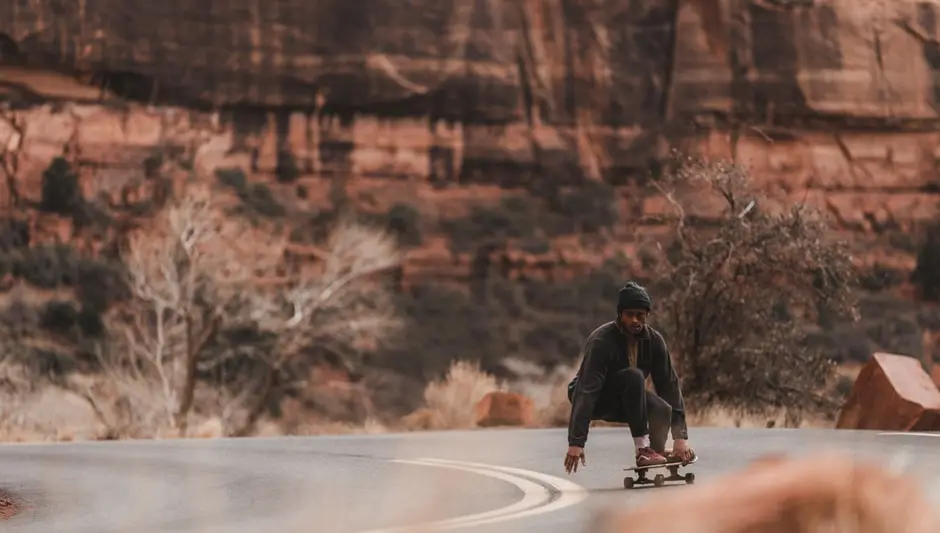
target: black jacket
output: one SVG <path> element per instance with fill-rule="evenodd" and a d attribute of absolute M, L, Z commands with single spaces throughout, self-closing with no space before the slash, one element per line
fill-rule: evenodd
<path fill-rule="evenodd" d="M 569 385 L 569 390 L 572 407 L 568 433 L 569 446 L 584 446 L 597 402 L 608 375 L 628 367 L 628 337 L 615 320 L 600 326 L 591 333 L 585 343 L 583 360 L 575 377 Z M 637 366 L 645 376 L 651 376 L 657 394 L 672 407 L 672 434 L 674 439 L 687 439 L 687 431 L 684 404 L 677 373 L 674 368 L 664 338 L 658 331 L 647 325 L 642 333 L 638 335 Z"/>

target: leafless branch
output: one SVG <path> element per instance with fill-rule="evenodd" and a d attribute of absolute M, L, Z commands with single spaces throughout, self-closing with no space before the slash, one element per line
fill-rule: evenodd
<path fill-rule="evenodd" d="M 326 241 L 313 247 L 318 253 L 292 257 L 286 234 L 267 228 L 256 228 L 226 215 L 206 189 L 192 189 L 160 213 L 155 220 L 129 236 L 125 259 L 134 301 L 113 311 L 107 318 L 117 350 L 107 362 L 116 373 L 115 383 L 124 386 L 124 395 L 130 397 L 142 390 L 152 395 L 148 405 L 161 404 L 163 423 L 183 434 L 195 401 L 199 373 L 218 369 L 247 355 L 245 351 L 206 349 L 224 328 L 246 328 L 276 338 L 269 352 L 253 350 L 249 357 L 268 368 L 259 378 L 226 397 L 220 412 L 225 420 L 243 419 L 232 433 L 245 434 L 253 429 L 287 362 L 312 346 L 327 346 L 351 358 L 383 341 L 400 327 L 388 290 L 381 283 L 382 274 L 400 264 L 401 258 L 394 237 L 344 218 L 336 224 Z M 240 417 L 232 415 L 239 408 L 248 414 Z"/>
<path fill-rule="evenodd" d="M 398 266 L 402 260 L 393 236 L 358 224 L 348 219 L 343 219 L 336 225 L 322 248 L 321 262 L 311 265 L 294 265 L 284 285 L 262 286 L 250 294 L 248 319 L 259 330 L 277 335 L 275 354 L 271 360 L 272 374 L 267 383 L 268 390 L 257 396 L 245 426 L 236 431 L 242 435 L 255 423 L 276 375 L 290 359 L 300 354 L 305 347 L 313 345 L 328 346 L 335 352 L 348 355 L 370 349 L 399 330 L 403 323 L 396 317 L 390 293 L 382 287 L 376 277 Z"/>
<path fill-rule="evenodd" d="M 19 191 L 17 182 L 19 170 L 19 153 L 22 146 L 25 130 L 19 119 L 10 111 L 5 109 L 0 109 L 0 170 L 4 175 L 11 203 L 14 207 L 20 203 Z"/>
<path fill-rule="evenodd" d="M 818 391 L 832 371 L 825 354 L 810 349 L 801 342 L 807 325 L 812 323 L 819 308 L 828 308 L 838 316 L 856 317 L 852 290 L 856 272 L 846 245 L 833 239 L 826 221 L 807 205 L 792 205 L 774 212 L 762 208 L 761 195 L 752 187 L 744 170 L 730 163 L 689 159 L 678 169 L 654 185 L 677 212 L 675 242 L 668 255 L 658 248 L 656 271 L 663 284 L 664 300 L 660 305 L 675 356 L 683 370 L 684 389 L 701 403 L 716 402 L 735 407 L 771 406 L 780 401 L 799 409 L 818 407 Z M 713 207 L 708 226 L 691 225 L 686 218 L 687 207 L 680 199 L 679 190 L 685 191 L 684 197 Z M 720 202 L 709 203 L 709 195 Z"/>

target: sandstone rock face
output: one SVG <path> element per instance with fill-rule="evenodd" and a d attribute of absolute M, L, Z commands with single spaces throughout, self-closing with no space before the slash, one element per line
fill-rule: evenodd
<path fill-rule="evenodd" d="M 0 145 L 16 158 L 17 170 L 14 181 L 0 193 L 0 206 L 10 207 L 14 195 L 25 201 L 38 201 L 41 193 L 41 175 L 54 158 L 67 154 L 78 171 L 83 197 L 97 199 L 103 194 L 113 200 L 130 191 L 149 187 L 144 163 L 148 158 L 166 153 L 190 151 L 196 165 L 205 166 L 202 160 L 209 156 L 205 148 L 213 148 L 216 161 L 224 153 L 225 145 L 226 133 L 212 126 L 211 116 L 176 108 L 148 109 L 141 107 L 118 109 L 92 105 L 46 105 L 0 114 Z"/>
<path fill-rule="evenodd" d="M 528 426 L 533 423 L 534 411 L 534 405 L 531 399 L 520 394 L 504 392 L 491 392 L 482 398 L 475 407 L 476 423 L 480 427 L 503 426 Z"/>
<path fill-rule="evenodd" d="M 837 429 L 874 429 L 890 431 L 931 431 L 940 430 L 940 393 L 917 359 L 904 356 L 877 352 L 860 372 L 856 380 L 851 394 L 841 412 L 837 422 Z"/>
<path fill-rule="evenodd" d="M 155 4 L 92 0 L 71 6 L 52 0 L 25 0 L 0 6 L 0 31 L 8 37 L 3 59 L 82 72 L 127 72 L 159 82 L 154 92 L 193 102 L 314 107 L 321 98 L 339 105 L 418 115 L 443 113 L 473 122 L 511 122 L 538 112 L 541 121 L 561 124 L 575 120 L 580 108 L 592 111 L 608 125 L 654 124 L 669 116 L 731 114 L 772 122 L 843 116 L 864 119 L 935 119 L 932 73 L 937 2 L 907 0 L 862 8 L 850 0 L 822 0 L 813 3 L 741 0 L 612 0 L 499 3 L 416 0 L 363 0 L 353 8 L 336 0 L 312 3 L 294 0 L 270 4 L 241 0 L 210 0 L 195 7 L 180 1 Z"/>
<path fill-rule="evenodd" d="M 847 124 L 878 123 L 885 127 L 902 126 L 902 120 L 936 120 L 932 51 L 937 45 L 931 41 L 936 31 L 937 4 L 932 2 L 868 2 L 863 6 L 849 0 L 802 2 L 735 0 L 696 0 L 678 2 L 674 89 L 671 113 L 749 116 L 766 124 L 812 125 L 804 121 L 842 118 Z"/>
<path fill-rule="evenodd" d="M 428 199 L 421 208 L 448 214 L 473 199 L 496 198 L 505 187 L 575 185 L 598 179 L 624 188 L 621 210 L 654 225 L 663 204 L 635 196 L 628 186 L 643 181 L 670 145 L 731 157 L 749 165 L 768 189 L 824 208 L 857 237 L 866 262 L 906 274 L 915 264 L 910 249 L 897 243 L 937 214 L 940 92 L 936 86 L 938 0 L 864 4 L 845 0 L 806 2 L 739 0 L 562 0 L 503 2 L 363 0 L 352 9 L 342 2 L 208 0 L 197 7 L 178 1 L 155 4 L 91 0 L 74 6 L 51 0 L 28 0 L 0 5 L 0 63 L 17 63 L 0 72 L 5 84 L 27 94 L 67 99 L 69 92 L 30 71 L 35 68 L 82 72 L 120 94 L 146 102 L 219 106 L 219 114 L 200 114 L 171 108 L 122 111 L 92 106 L 44 112 L 44 123 L 29 127 L 31 158 L 47 159 L 69 142 L 82 144 L 84 162 L 112 166 L 140 157 L 144 147 L 170 145 L 189 128 L 211 128 L 216 135 L 200 153 L 199 167 L 211 172 L 223 157 L 261 173 L 275 172 L 285 152 L 296 160 L 303 179 L 350 175 L 365 178 L 356 187 L 411 197 Z M 33 165 L 24 166 L 21 180 L 36 179 Z M 75 90 L 75 98 L 88 99 L 87 91 Z"/>
<path fill-rule="evenodd" d="M 920 484 L 905 476 L 896 474 L 881 466 L 858 463 L 837 454 L 805 459 L 774 457 L 759 461 L 742 471 L 704 485 L 689 487 L 683 493 L 681 506 L 669 497 L 651 498 L 648 503 L 629 511 L 612 510 L 603 514 L 586 530 L 598 533 L 622 533 L 654 529 L 663 533 L 682 533 L 690 531 L 705 533 L 805 533 L 824 531 L 854 531 L 870 533 L 927 533 L 940 527 L 940 518 Z"/>

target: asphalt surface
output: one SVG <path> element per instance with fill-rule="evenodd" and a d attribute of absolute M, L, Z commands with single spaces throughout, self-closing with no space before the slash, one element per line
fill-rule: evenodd
<path fill-rule="evenodd" d="M 632 465 L 633 446 L 628 430 L 616 428 L 593 428 L 586 449 L 587 466 L 572 476 L 564 474 L 565 430 L 499 430 L 301 438 L 193 440 L 0 445 L 0 488 L 18 493 L 31 504 L 20 516 L 0 524 L 0 530 L 19 533 L 158 533 L 171 532 L 284 533 L 304 532 L 395 533 L 414 530 L 414 524 L 438 523 L 440 530 L 498 532 L 583 531 L 593 513 L 603 506 L 634 506 L 649 497 L 686 489 L 684 484 L 623 490 L 623 468 Z M 816 430 L 692 428 L 690 440 L 700 459 L 684 471 L 695 472 L 697 484 L 721 482 L 720 476 L 746 466 L 750 461 L 771 452 L 798 456 L 832 450 L 889 464 L 920 480 L 940 505 L 940 433 L 928 435 Z"/>

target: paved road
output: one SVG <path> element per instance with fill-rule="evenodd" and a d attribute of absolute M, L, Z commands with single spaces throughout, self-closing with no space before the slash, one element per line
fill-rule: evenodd
<path fill-rule="evenodd" d="M 396 527 L 440 521 L 455 531 L 510 532 L 581 531 L 592 513 L 604 505 L 631 506 L 660 491 L 683 490 L 684 486 L 623 490 L 621 469 L 632 461 L 632 444 L 625 429 L 594 428 L 587 447 L 587 468 L 570 477 L 564 474 L 561 464 L 566 444 L 564 430 L 505 430 L 421 433 L 374 436 L 221 440 L 183 440 L 0 446 L 0 487 L 22 494 L 34 503 L 27 512 L 0 526 L 3 531 L 22 533 L 184 533 L 298 533 L 302 532 L 397 533 Z M 876 460 L 889 457 L 913 476 L 920 476 L 940 505 L 940 435 L 887 435 L 871 432 L 799 430 L 693 429 L 693 443 L 702 458 L 692 468 L 699 483 L 708 483 L 766 453 L 781 452 L 797 455 L 835 449 Z"/>

